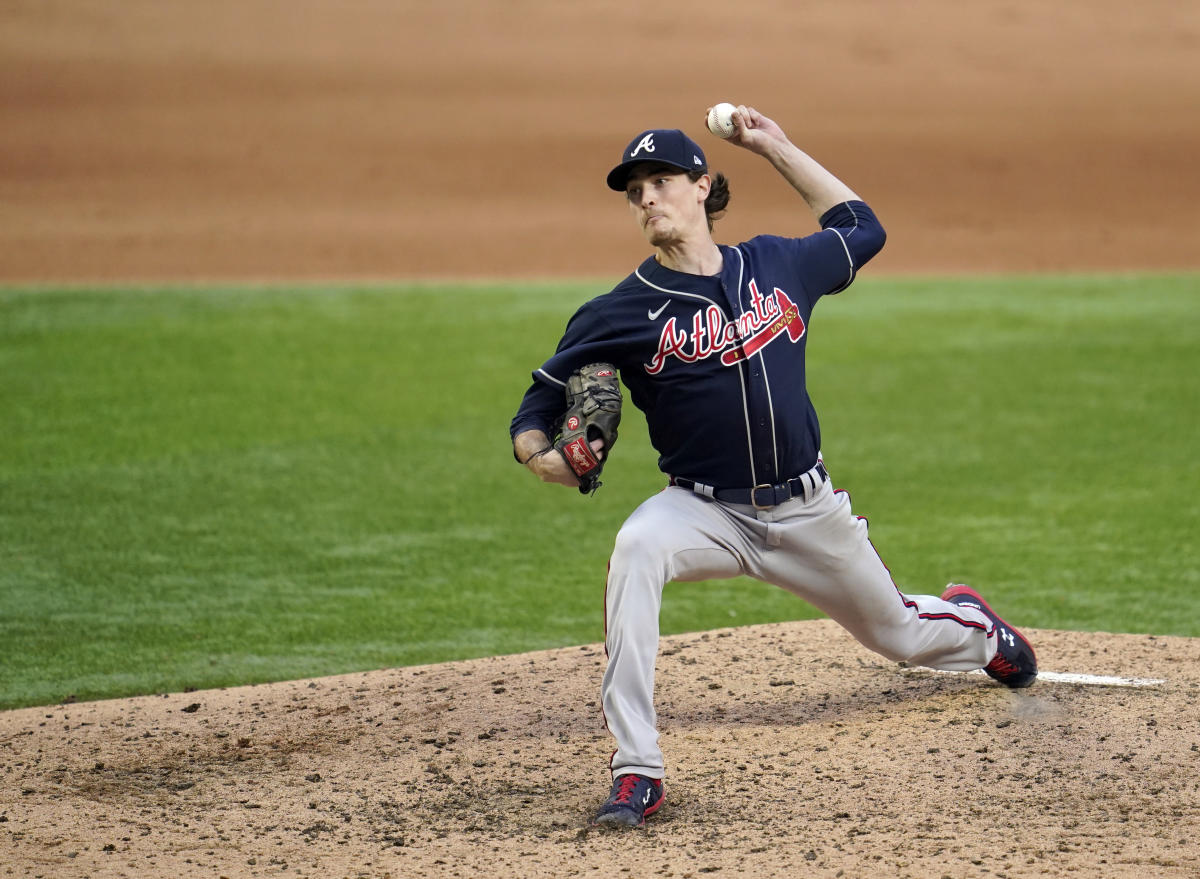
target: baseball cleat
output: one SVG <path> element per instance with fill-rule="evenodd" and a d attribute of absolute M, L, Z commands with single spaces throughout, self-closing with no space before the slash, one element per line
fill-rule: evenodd
<path fill-rule="evenodd" d="M 623 826 L 634 827 L 644 827 L 646 817 L 657 811 L 664 802 L 663 781 L 635 774 L 620 775 L 614 780 L 610 796 L 598 811 L 593 821 L 595 825 L 615 827 Z"/>
<path fill-rule="evenodd" d="M 999 617 L 976 591 L 965 585 L 956 584 L 951 586 L 942 594 L 941 599 L 958 605 L 972 607 L 983 612 L 992 621 L 997 639 L 997 650 L 993 658 L 983 670 L 996 680 L 1012 688 L 1022 688 L 1030 686 L 1037 677 L 1037 661 L 1033 647 L 1022 634 Z"/>

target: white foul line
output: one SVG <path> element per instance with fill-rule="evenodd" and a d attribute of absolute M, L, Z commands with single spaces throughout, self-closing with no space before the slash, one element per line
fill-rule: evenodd
<path fill-rule="evenodd" d="M 1038 681 L 1099 686 L 1124 687 L 1151 687 L 1166 683 L 1165 679 L 1154 679 L 1132 678 L 1083 674 L 1039 671 Z M 925 668 L 911 668 L 907 671 L 923 671 L 941 674 L 972 674 L 981 675 L 985 674 L 982 669 L 966 672 L 956 672 Z"/>

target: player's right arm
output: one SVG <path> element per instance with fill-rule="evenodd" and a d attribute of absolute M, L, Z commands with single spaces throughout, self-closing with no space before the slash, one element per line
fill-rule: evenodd
<path fill-rule="evenodd" d="M 812 302 L 821 295 L 838 292 L 851 284 L 858 270 L 883 249 L 887 234 L 874 213 L 859 196 L 838 178 L 790 141 L 778 124 L 752 107 L 740 106 L 732 115 L 735 129 L 731 142 L 767 159 L 772 165 L 802 197 L 817 218 L 825 235 L 815 235 L 798 242 L 797 246 L 804 249 L 804 287 Z"/>
<path fill-rule="evenodd" d="M 861 200 L 858 195 L 832 173 L 790 141 L 777 123 L 752 107 L 741 106 L 732 114 L 735 130 L 729 141 L 767 159 L 772 165 L 802 197 L 817 218 L 821 218 L 832 208 L 841 203 Z"/>

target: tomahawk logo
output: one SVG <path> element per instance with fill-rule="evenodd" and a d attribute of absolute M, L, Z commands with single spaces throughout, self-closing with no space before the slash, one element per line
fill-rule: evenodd
<path fill-rule="evenodd" d="M 635 158 L 640 151 L 644 150 L 650 154 L 655 151 L 655 147 L 653 138 L 653 134 L 646 134 L 630 153 L 630 159 Z"/>
<path fill-rule="evenodd" d="M 643 364 L 646 372 L 652 375 L 659 373 L 665 366 L 667 358 L 673 356 L 686 363 L 694 363 L 719 353 L 722 365 L 731 366 L 747 359 L 784 334 L 795 344 L 805 335 L 806 327 L 798 307 L 782 289 L 775 286 L 772 297 L 762 296 L 755 280 L 751 280 L 748 287 L 752 307 L 733 321 L 728 321 L 720 308 L 713 304 L 694 314 L 690 333 L 678 327 L 674 316 L 668 319 L 662 329 L 657 351 L 649 364 Z"/>

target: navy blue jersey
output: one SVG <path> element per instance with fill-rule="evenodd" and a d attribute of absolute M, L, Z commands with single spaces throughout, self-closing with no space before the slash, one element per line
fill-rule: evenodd
<path fill-rule="evenodd" d="M 566 409 L 564 387 L 571 372 L 587 363 L 608 362 L 617 366 L 632 403 L 644 413 L 662 472 L 720 488 L 739 488 L 782 481 L 808 471 L 816 462 L 820 444 L 820 426 L 806 388 L 805 350 L 811 313 L 820 296 L 839 292 L 851 284 L 858 269 L 881 249 L 886 235 L 868 205 L 854 200 L 834 207 L 821 218 L 822 231 L 802 238 L 759 236 L 735 246 L 721 245 L 723 268 L 717 276 L 689 275 L 663 267 L 651 256 L 610 292 L 583 304 L 571 319 L 554 355 L 533 373 L 534 380 L 510 426 L 512 436 L 533 428 L 551 435 Z"/>

